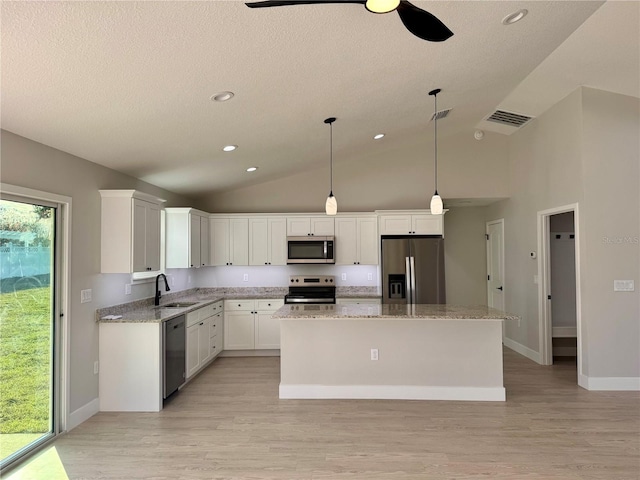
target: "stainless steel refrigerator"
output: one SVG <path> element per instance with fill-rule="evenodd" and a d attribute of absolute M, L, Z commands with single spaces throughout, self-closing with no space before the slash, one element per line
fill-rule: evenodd
<path fill-rule="evenodd" d="M 383 303 L 390 304 L 446 304 L 445 285 L 444 256 L 444 242 L 442 237 L 390 236 L 382 236 L 382 277 Z"/>

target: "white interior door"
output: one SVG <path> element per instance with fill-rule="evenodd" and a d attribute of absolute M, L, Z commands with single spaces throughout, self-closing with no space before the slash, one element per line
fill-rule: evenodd
<path fill-rule="evenodd" d="M 504 287 L 504 219 L 488 222 L 487 223 L 486 231 L 487 235 L 487 271 L 488 305 L 497 309 L 504 310 Z"/>

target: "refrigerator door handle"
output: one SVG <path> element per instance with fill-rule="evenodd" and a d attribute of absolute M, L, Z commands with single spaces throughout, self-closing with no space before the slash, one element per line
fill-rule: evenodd
<path fill-rule="evenodd" d="M 416 288 L 415 267 L 415 257 L 411 256 L 410 259 L 411 282 L 411 303 L 414 304 L 416 303 Z"/>
<path fill-rule="evenodd" d="M 408 304 L 412 303 L 412 288 L 411 277 L 410 258 L 405 256 L 405 284 L 407 303 Z"/>

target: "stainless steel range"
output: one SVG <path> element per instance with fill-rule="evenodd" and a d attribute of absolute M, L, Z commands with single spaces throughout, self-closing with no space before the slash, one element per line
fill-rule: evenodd
<path fill-rule="evenodd" d="M 336 289 L 334 276 L 290 276 L 289 292 L 285 297 L 285 304 L 336 304 Z"/>

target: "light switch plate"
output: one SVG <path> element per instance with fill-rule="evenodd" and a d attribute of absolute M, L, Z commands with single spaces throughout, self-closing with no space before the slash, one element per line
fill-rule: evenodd
<path fill-rule="evenodd" d="M 635 289 L 634 284 L 634 280 L 614 280 L 614 291 L 623 292 L 633 292 Z"/>

